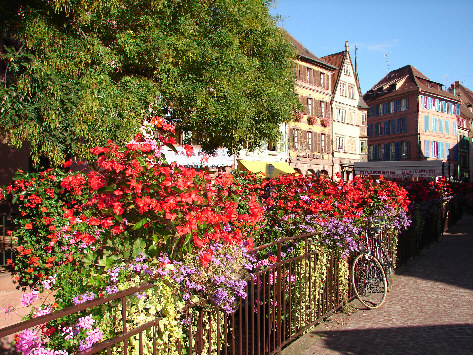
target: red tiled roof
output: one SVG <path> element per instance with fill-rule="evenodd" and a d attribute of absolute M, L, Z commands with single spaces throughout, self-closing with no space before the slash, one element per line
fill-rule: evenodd
<path fill-rule="evenodd" d="M 339 72 L 344 58 L 344 51 L 330 55 L 322 57 L 321 59 L 337 68 L 332 76 L 332 90 L 335 90 L 337 81 L 339 76 Z"/>
<path fill-rule="evenodd" d="M 427 92 L 434 95 L 455 100 L 458 100 L 455 96 L 447 91 L 441 89 L 441 84 L 433 81 L 428 78 L 412 65 L 408 65 L 390 72 L 367 92 L 364 96 L 365 101 L 370 101 L 380 97 L 384 99 L 396 96 L 404 93 L 416 91 L 421 92 Z M 394 91 L 393 85 L 397 85 Z"/>

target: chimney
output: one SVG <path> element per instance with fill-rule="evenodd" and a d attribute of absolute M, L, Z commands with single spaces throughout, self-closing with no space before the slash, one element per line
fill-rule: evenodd
<path fill-rule="evenodd" d="M 348 41 L 345 41 L 345 51 L 349 52 L 347 51 L 349 51 L 349 46 Z"/>

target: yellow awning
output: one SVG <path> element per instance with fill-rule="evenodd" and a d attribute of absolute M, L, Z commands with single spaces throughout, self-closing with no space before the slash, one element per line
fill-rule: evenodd
<path fill-rule="evenodd" d="M 274 177 L 285 174 L 292 174 L 296 172 L 292 167 L 290 167 L 288 163 L 284 162 L 274 162 L 256 161 L 238 160 L 238 170 L 247 171 L 255 173 L 261 173 L 265 176 L 270 177 Z M 268 174 L 270 170 L 267 165 L 272 165 L 274 168 L 272 173 Z"/>

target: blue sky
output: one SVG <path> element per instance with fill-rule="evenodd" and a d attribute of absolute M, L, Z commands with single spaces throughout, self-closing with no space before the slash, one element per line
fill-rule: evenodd
<path fill-rule="evenodd" d="M 293 0 L 275 0 L 269 12 L 282 16 L 279 26 L 284 28 L 295 38 L 314 54 L 319 57 L 343 51 L 345 41 L 349 41 L 351 58 L 354 62 L 355 45 L 358 49 L 357 54 L 358 71 L 362 93 L 364 93 L 377 83 L 387 72 L 410 64 L 414 66 L 430 79 L 448 86 L 456 80 L 473 91 L 473 0 Z"/>

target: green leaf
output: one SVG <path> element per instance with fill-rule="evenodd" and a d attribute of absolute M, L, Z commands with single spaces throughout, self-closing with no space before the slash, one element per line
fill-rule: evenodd
<path fill-rule="evenodd" d="M 139 221 L 134 225 L 133 225 L 132 229 L 135 230 L 139 229 L 140 228 L 150 220 L 148 219 L 150 218 L 146 217 L 144 218 Z"/>

